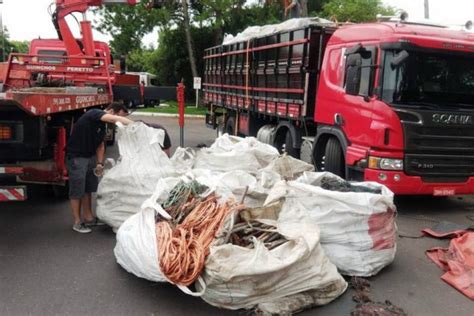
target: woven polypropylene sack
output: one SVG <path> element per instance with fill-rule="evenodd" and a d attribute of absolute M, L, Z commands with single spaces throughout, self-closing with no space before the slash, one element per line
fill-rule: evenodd
<path fill-rule="evenodd" d="M 271 304 L 281 298 L 311 290 L 319 289 L 321 294 L 317 303 L 321 305 L 328 303 L 336 298 L 346 290 L 347 284 L 327 257 L 319 242 L 319 229 L 316 225 L 307 221 L 277 221 L 276 225 L 279 233 L 286 237 L 290 241 L 270 251 L 261 242 L 255 241 L 255 249 L 249 249 L 227 243 L 212 246 L 201 277 L 203 281 L 195 284 L 198 291 L 204 291 L 202 298 L 210 304 L 218 307 L 230 309 L 253 308 L 264 303 Z"/>
<path fill-rule="evenodd" d="M 127 271 L 141 278 L 157 282 L 165 282 L 166 280 L 162 274 L 159 267 L 155 225 L 155 211 L 151 209 L 147 209 L 132 216 L 124 222 L 117 233 L 117 241 L 114 252 L 117 262 Z"/>
<path fill-rule="evenodd" d="M 153 194 L 158 180 L 164 177 L 175 175 L 176 171 L 170 160 L 161 148 L 165 131 L 148 127 L 142 123 L 135 123 L 118 129 L 118 143 L 120 156 L 119 160 L 114 167 L 106 172 L 99 184 L 97 195 L 97 214 L 100 219 L 112 227 L 116 229 L 128 218 L 139 211 L 142 203 Z"/>
<path fill-rule="evenodd" d="M 321 228 L 321 243 L 331 261 L 336 265 L 342 274 L 358 276 L 371 276 L 376 274 L 383 268 L 393 262 L 396 252 L 396 244 L 397 228 L 395 219 L 396 208 L 393 202 L 393 193 L 385 186 L 375 183 L 361 183 L 356 185 L 380 190 L 380 194 L 364 192 L 341 192 L 326 190 L 320 186 L 323 178 L 342 179 L 330 173 L 323 173 L 307 172 L 295 181 L 286 182 L 282 181 L 274 186 L 270 193 L 266 203 L 272 203 L 278 200 L 284 200 L 281 216 L 291 218 L 309 216 L 313 222 Z"/>

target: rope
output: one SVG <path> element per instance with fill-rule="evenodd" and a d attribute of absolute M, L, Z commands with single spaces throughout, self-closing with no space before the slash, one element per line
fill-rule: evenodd
<path fill-rule="evenodd" d="M 157 240 L 160 268 L 164 276 L 173 283 L 179 285 L 189 286 L 197 279 L 204 267 L 206 258 L 209 253 L 210 244 L 214 239 L 224 220 L 231 213 L 240 211 L 244 205 L 229 202 L 219 205 L 217 201 L 217 197 L 213 194 L 202 201 L 197 200 L 193 198 L 182 205 L 186 208 L 192 207 L 192 209 L 182 222 L 174 226 L 173 222 L 161 221 L 156 224 Z"/>

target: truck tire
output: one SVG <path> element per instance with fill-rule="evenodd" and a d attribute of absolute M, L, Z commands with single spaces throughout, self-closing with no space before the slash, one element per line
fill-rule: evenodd
<path fill-rule="evenodd" d="M 285 137 L 285 152 L 289 155 L 295 158 L 299 159 L 300 155 L 300 151 L 299 149 L 294 147 L 293 139 L 291 134 L 290 130 L 288 130 Z"/>
<path fill-rule="evenodd" d="M 233 116 L 229 116 L 231 117 L 228 117 L 225 127 L 225 133 L 226 133 L 232 136 L 235 135 L 235 118 Z"/>
<path fill-rule="evenodd" d="M 338 140 L 334 137 L 330 137 L 327 142 L 325 147 L 324 166 L 324 171 L 327 171 L 337 175 L 345 179 L 345 162 L 343 152 Z"/>

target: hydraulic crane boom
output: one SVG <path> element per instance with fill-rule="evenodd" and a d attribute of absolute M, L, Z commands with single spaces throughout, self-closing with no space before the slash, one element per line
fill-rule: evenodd
<path fill-rule="evenodd" d="M 83 56 L 94 57 L 95 53 L 91 22 L 86 20 L 85 15 L 86 11 L 91 7 L 99 7 L 103 5 L 117 4 L 136 5 L 137 0 L 56 0 L 56 9 L 53 15 L 53 22 L 58 33 L 59 38 L 64 42 L 68 56 Z M 78 42 L 74 36 L 66 21 L 66 17 L 75 12 L 84 14 L 84 20 L 80 22 L 82 40 Z"/>

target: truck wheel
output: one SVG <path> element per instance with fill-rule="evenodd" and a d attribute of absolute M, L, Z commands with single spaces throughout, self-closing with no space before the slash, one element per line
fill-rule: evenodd
<path fill-rule="evenodd" d="M 277 133 L 273 142 L 273 146 L 278 150 L 280 154 L 286 153 L 291 156 L 295 158 L 299 158 L 300 150 L 294 147 L 293 140 L 290 130 L 285 128 L 284 130 L 279 130 Z"/>
<path fill-rule="evenodd" d="M 331 172 L 345 179 L 345 164 L 344 157 L 341 146 L 336 138 L 332 137 L 328 139 L 325 149 L 325 155 L 323 158 L 324 161 L 323 166 L 325 171 Z"/>
<path fill-rule="evenodd" d="M 285 147 L 284 151 L 289 155 L 295 158 L 299 159 L 300 154 L 300 150 L 299 149 L 294 147 L 293 140 L 290 130 L 288 130 L 285 137 Z"/>
<path fill-rule="evenodd" d="M 227 121 L 225 127 L 225 133 L 229 134 L 229 135 L 233 136 L 235 132 L 235 118 L 231 116 L 227 119 Z"/>

